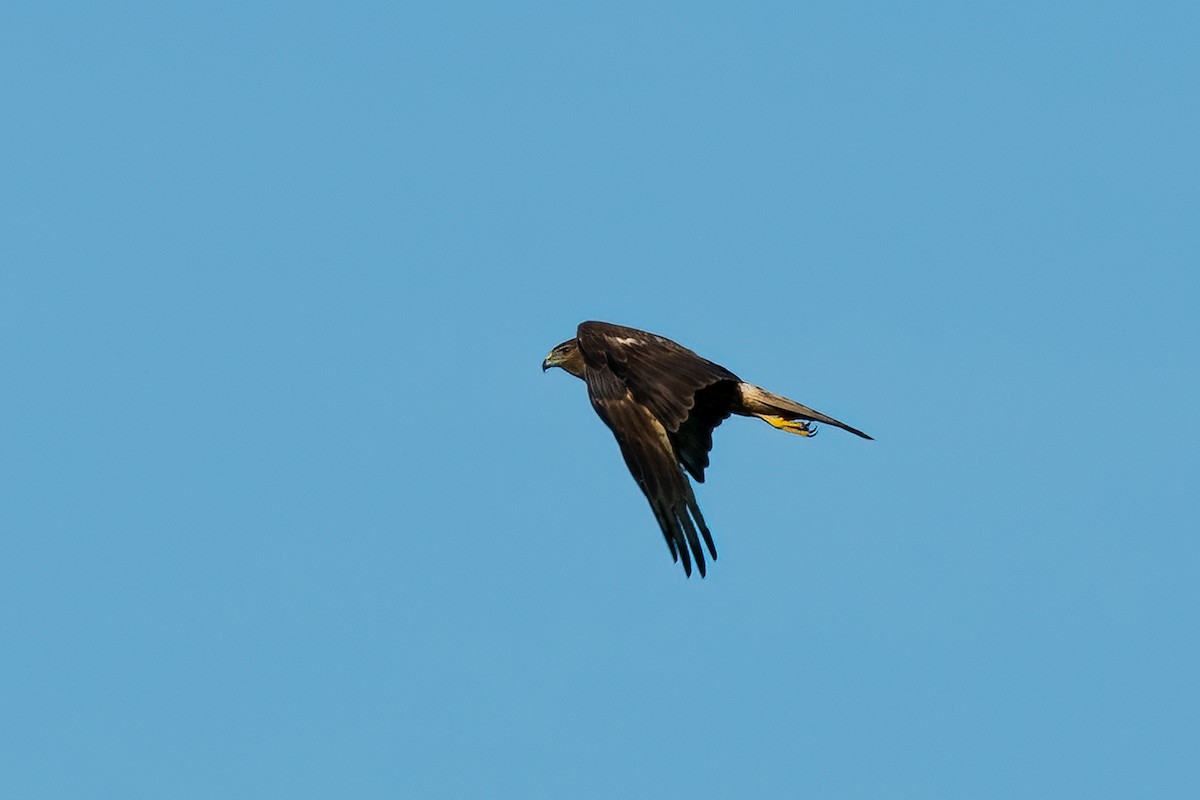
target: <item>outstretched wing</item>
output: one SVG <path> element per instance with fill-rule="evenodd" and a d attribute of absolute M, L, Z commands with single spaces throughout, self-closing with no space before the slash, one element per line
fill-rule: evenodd
<path fill-rule="evenodd" d="M 590 320 L 579 325 L 576 338 L 587 365 L 606 365 L 630 391 L 634 400 L 646 407 L 668 432 L 679 459 L 696 480 L 704 482 L 704 469 L 709 465 L 708 453 L 712 445 L 712 431 L 729 415 L 740 379 L 733 373 L 669 339 L 636 329 Z"/>
<path fill-rule="evenodd" d="M 681 468 L 673 445 L 664 426 L 644 405 L 637 401 L 626 384 L 603 363 L 588 364 L 584 374 L 590 400 L 597 413 L 613 432 L 631 473 L 649 502 L 673 557 L 677 561 L 682 557 L 685 573 L 690 576 L 692 555 L 701 576 L 705 576 L 705 558 L 697 533 L 697 526 L 713 560 L 717 557 L 711 535 L 702 516 L 687 478 Z"/>

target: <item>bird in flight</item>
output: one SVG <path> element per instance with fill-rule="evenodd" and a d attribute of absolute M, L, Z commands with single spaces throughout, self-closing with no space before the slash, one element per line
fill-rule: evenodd
<path fill-rule="evenodd" d="M 810 408 L 746 382 L 727 369 L 666 338 L 637 329 L 596 321 L 581 322 L 574 338 L 555 346 L 542 362 L 543 371 L 556 366 L 585 381 L 593 408 L 614 434 L 630 472 L 648 500 L 674 560 L 682 560 L 686 576 L 691 576 L 693 557 L 701 577 L 706 574 L 705 556 L 698 537 L 702 537 L 713 560 L 717 558 L 712 536 L 702 516 L 687 475 L 703 483 L 714 429 L 732 414 L 757 417 L 778 429 L 807 437 L 816 434 L 815 422 L 830 424 L 869 440 L 867 434 Z"/>

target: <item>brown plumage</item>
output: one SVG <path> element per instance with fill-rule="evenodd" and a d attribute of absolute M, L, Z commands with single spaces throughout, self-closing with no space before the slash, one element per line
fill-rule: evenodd
<path fill-rule="evenodd" d="M 809 423 L 823 421 L 867 439 L 872 437 L 815 410 L 742 381 L 735 374 L 668 339 L 637 329 L 593 321 L 579 324 L 575 338 L 557 345 L 543 361 L 543 370 L 556 366 L 585 381 L 593 408 L 613 432 L 628 467 L 650 505 L 675 561 L 682 559 L 686 575 L 691 575 L 693 558 L 702 577 L 707 573 L 702 538 L 712 559 L 716 560 L 715 545 L 692 492 L 688 474 L 701 483 L 709 463 L 713 430 L 732 414 L 759 417 L 776 428 L 808 437 L 817 432 Z"/>

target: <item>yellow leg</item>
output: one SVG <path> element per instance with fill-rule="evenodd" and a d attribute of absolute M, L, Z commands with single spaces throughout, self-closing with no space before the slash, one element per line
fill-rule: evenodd
<path fill-rule="evenodd" d="M 808 437 L 816 434 L 817 429 L 804 420 L 788 420 L 783 417 L 759 414 L 759 417 L 774 427 L 778 429 L 799 435 Z"/>

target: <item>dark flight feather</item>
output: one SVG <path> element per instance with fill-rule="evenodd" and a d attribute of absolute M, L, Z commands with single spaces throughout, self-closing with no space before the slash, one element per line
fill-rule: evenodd
<path fill-rule="evenodd" d="M 705 558 L 691 516 L 695 517 L 714 560 L 716 556 L 707 527 L 662 425 L 644 406 L 635 400 L 627 386 L 603 363 L 589 364 L 585 376 L 590 400 L 597 413 L 613 432 L 630 472 L 649 502 L 674 559 L 683 561 L 685 573 L 691 575 L 693 557 L 701 577 L 706 574 Z"/>
<path fill-rule="evenodd" d="M 671 436 L 681 463 L 696 481 L 704 483 L 704 471 L 709 465 L 709 456 L 713 443 L 712 435 L 715 428 L 731 415 L 731 410 L 737 390 L 737 384 L 723 380 L 698 390 L 694 396 L 694 402 L 688 416 Z"/>

